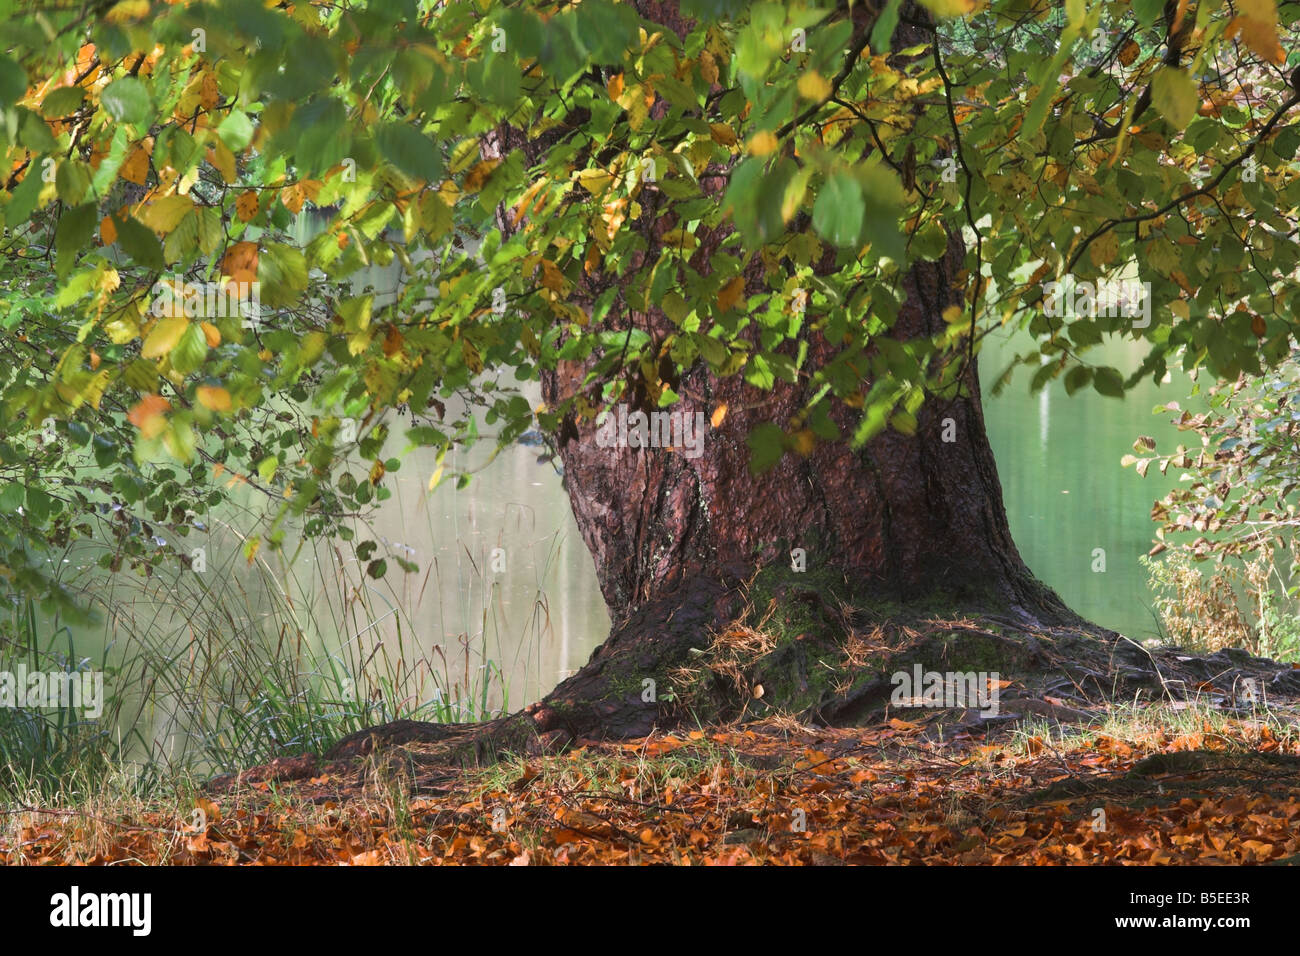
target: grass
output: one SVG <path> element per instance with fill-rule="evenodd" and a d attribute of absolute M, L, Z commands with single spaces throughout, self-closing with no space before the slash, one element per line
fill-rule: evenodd
<path fill-rule="evenodd" d="M 462 635 L 458 654 L 418 643 L 406 614 L 334 548 L 334 562 L 317 561 L 318 580 L 300 583 L 262 558 L 248 565 L 234 554 L 202 573 L 100 576 L 83 588 L 102 620 L 100 631 L 78 631 L 42 614 L 31 600 L 15 603 L 7 620 L 0 621 L 0 670 L 102 673 L 106 700 L 97 720 L 71 707 L 0 707 L 0 804 L 82 807 L 111 785 L 127 803 L 146 793 L 183 792 L 187 782 L 223 770 L 266 762 L 279 755 L 322 754 L 345 734 L 391 720 L 470 721 L 494 716 L 510 704 L 504 671 Z M 308 604 L 308 588 L 321 588 L 334 599 Z"/>

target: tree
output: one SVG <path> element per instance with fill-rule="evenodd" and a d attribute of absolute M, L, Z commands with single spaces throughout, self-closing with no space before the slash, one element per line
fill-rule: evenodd
<path fill-rule="evenodd" d="M 709 0 L 555 3 L 155 3 L 127 0 L 8 13 L 0 77 L 7 165 L 4 256 L 17 375 L 5 385 L 2 460 L 8 468 L 6 548 L 17 584 L 50 593 L 51 583 L 21 555 L 33 535 L 89 534 L 81 515 L 108 501 L 182 530 L 215 465 L 255 483 L 314 534 L 338 533 L 342 517 L 382 495 L 383 460 L 360 482 L 335 467 L 354 418 L 362 453 L 375 457 L 399 406 L 418 411 L 410 440 L 446 450 L 477 435 L 442 404 L 453 393 L 485 406 L 506 443 L 536 423 L 556 438 L 576 515 L 618 623 L 588 667 L 502 733 L 633 732 L 673 712 L 656 694 L 753 600 L 755 575 L 792 567 L 777 604 L 812 599 L 851 632 L 861 600 L 924 613 L 942 604 L 1023 630 L 1086 626 L 1025 568 L 1010 537 L 980 408 L 975 356 L 989 328 L 1016 321 L 1036 337 L 1034 387 L 1054 378 L 1110 396 L 1176 362 L 1229 379 L 1276 363 L 1290 351 L 1299 128 L 1284 122 L 1299 100 L 1281 41 L 1297 15 L 1289 6 L 1019 0 L 777 4 Z M 113 472 L 93 494 L 54 495 L 12 436 L 33 434 L 50 417 Z M 361 265 L 398 258 L 410 277 L 399 303 L 382 307 L 344 282 Z M 1148 358 L 1132 377 L 1086 362 L 1087 350 L 1110 334 L 1146 342 Z M 811 700 L 820 715 L 845 714 L 880 694 L 878 677 L 850 674 L 844 686 Z M 335 210 L 327 228 L 305 245 L 287 238 L 290 219 L 308 205 Z M 501 376 L 541 380 L 546 404 L 534 410 Z M 797 673 L 811 660 L 802 650 L 764 649 Z M 202 293 L 239 284 L 233 310 Z M 291 424 L 271 443 L 266 428 L 287 413 Z M 273 396 L 292 400 L 295 412 L 270 411 Z"/>

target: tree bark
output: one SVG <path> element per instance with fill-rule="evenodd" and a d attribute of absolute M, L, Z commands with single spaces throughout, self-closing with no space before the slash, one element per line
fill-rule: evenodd
<path fill-rule="evenodd" d="M 1059 599 L 1028 572 L 1011 537 L 994 460 L 986 435 L 974 358 L 963 372 L 968 397 L 932 397 L 920 408 L 915 435 L 886 431 L 856 451 L 843 442 L 818 444 L 806 458 L 792 453 L 763 475 L 751 474 L 746 434 L 762 422 L 789 423 L 808 398 L 803 383 L 778 383 L 771 392 L 759 391 L 736 376 L 721 381 L 699 366 L 682 377 L 682 400 L 670 408 L 675 415 L 703 416 L 705 423 L 724 403 L 728 410 L 719 427 L 705 431 L 702 454 L 691 459 L 681 449 L 600 447 L 593 422 L 570 421 L 558 446 L 577 523 L 595 560 L 599 580 L 612 617 L 617 621 L 690 579 L 732 577 L 774 562 L 790 562 L 792 549 L 804 548 L 809 568 L 833 566 L 880 595 L 907 602 L 943 589 L 958 600 L 979 602 L 1028 618 L 1065 611 Z M 952 280 L 961 266 L 962 248 L 955 237 L 944 260 L 916 264 L 905 278 L 907 298 L 891 334 L 901 340 L 934 334 L 943 328 L 942 310 L 963 301 Z M 543 398 L 555 404 L 581 388 L 585 367 L 574 364 L 543 375 Z M 633 321 L 660 339 L 672 330 L 660 317 L 638 314 Z M 809 363 L 830 359 L 834 348 L 816 334 L 809 340 Z M 832 416 L 844 434 L 852 434 L 858 413 L 841 405 Z M 627 327 L 613 319 L 610 330 Z"/>

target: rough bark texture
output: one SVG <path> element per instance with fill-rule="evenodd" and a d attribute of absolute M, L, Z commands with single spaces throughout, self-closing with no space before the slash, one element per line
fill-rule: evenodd
<path fill-rule="evenodd" d="M 1062 612 L 1059 600 L 1030 575 L 1011 540 L 996 468 L 986 435 L 973 360 L 965 372 L 970 397 L 930 400 L 920 409 L 915 435 L 886 431 L 857 452 L 844 443 L 821 444 L 806 457 L 791 454 L 764 475 L 752 475 L 745 435 L 763 421 L 786 425 L 807 400 L 802 385 L 778 383 L 771 393 L 751 388 L 739 376 L 720 381 L 700 367 L 684 376 L 676 413 L 709 416 L 723 403 L 730 409 L 719 428 L 707 430 L 699 458 L 657 448 L 601 448 L 592 423 L 575 424 L 559 447 L 575 517 L 595 561 L 603 593 L 616 620 L 694 577 L 716 577 L 723 568 L 739 574 L 774 561 L 788 562 L 791 548 L 805 548 L 810 566 L 834 565 L 873 590 L 907 601 L 940 589 L 1029 616 Z M 916 265 L 906 277 L 907 300 L 892 333 L 901 340 L 941 330 L 943 308 L 960 301 L 951 281 L 961 262 L 961 246 L 954 240 L 944 261 Z M 580 387 L 585 369 L 574 365 L 543 376 L 544 397 L 554 404 Z M 810 344 L 810 363 L 830 358 L 833 349 L 818 336 Z M 842 406 L 835 416 L 843 432 L 851 435 L 857 413 Z M 669 333 L 650 315 L 637 317 L 639 326 L 660 337 Z"/>

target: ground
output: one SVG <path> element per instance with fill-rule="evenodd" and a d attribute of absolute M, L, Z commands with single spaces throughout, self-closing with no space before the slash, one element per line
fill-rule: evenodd
<path fill-rule="evenodd" d="M 560 755 L 519 757 L 475 770 L 453 769 L 431 756 L 429 744 L 390 747 L 358 761 L 297 759 L 218 781 L 181 804 L 86 811 L 18 810 L 0 832 L 0 863 L 123 863 L 299 865 L 665 863 L 704 865 L 891 863 L 1063 864 L 1300 863 L 1300 716 L 1293 710 L 1257 706 L 1245 712 L 1207 694 L 1193 701 L 1077 710 L 1069 722 L 1032 715 L 980 731 L 951 711 L 910 709 L 870 727 L 819 730 L 783 718 L 613 742 L 586 742 Z"/>

